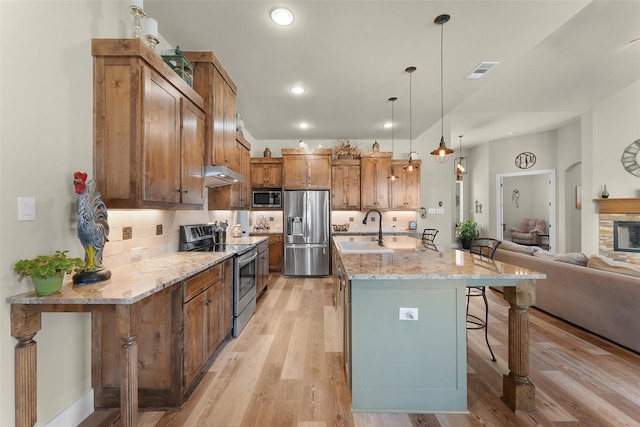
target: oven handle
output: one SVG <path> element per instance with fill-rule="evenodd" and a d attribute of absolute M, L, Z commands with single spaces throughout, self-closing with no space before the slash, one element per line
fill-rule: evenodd
<path fill-rule="evenodd" d="M 257 258 L 257 254 L 258 253 L 254 252 L 250 255 L 243 255 L 238 257 L 238 266 L 241 267 L 251 262 Z"/>

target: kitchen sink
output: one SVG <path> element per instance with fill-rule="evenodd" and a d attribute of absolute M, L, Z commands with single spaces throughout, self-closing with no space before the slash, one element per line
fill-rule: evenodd
<path fill-rule="evenodd" d="M 407 236 L 385 236 L 384 241 L 384 246 L 379 246 L 376 240 L 337 241 L 336 244 L 343 253 L 348 254 L 355 254 L 360 253 L 364 254 L 369 253 L 393 253 L 394 251 L 407 250 L 416 250 L 417 239 Z"/>

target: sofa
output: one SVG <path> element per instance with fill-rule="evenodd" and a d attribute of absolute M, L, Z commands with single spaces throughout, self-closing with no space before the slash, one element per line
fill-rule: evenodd
<path fill-rule="evenodd" d="M 512 242 L 503 241 L 495 253 L 494 260 L 519 266 L 546 274 L 547 280 L 536 280 L 536 300 L 535 307 L 636 352 L 640 351 L 640 266 L 613 261 L 603 256 L 595 255 L 588 257 L 581 253 L 561 254 L 552 254 L 539 248 L 519 245 Z M 625 275 L 615 271 L 624 271 Z"/>
<path fill-rule="evenodd" d="M 525 218 L 520 226 L 515 228 L 511 228 L 511 241 L 515 243 L 527 245 L 540 245 L 541 243 L 542 235 L 545 234 L 546 225 L 546 221 L 541 219 L 535 219 Z"/>

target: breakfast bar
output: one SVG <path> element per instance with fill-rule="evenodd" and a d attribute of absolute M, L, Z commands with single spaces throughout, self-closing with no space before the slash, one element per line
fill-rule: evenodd
<path fill-rule="evenodd" d="M 459 413 L 467 413 L 466 304 L 465 294 L 467 287 L 502 286 L 504 299 L 511 305 L 508 314 L 508 373 L 504 373 L 502 398 L 512 411 L 535 411 L 535 387 L 529 379 L 529 307 L 535 303 L 535 280 L 545 278 L 544 274 L 470 254 L 464 250 L 436 248 L 423 245 L 421 240 L 406 236 L 386 237 L 383 248 L 369 237 L 333 236 L 338 267 L 334 274 L 342 275 L 345 281 L 345 365 L 352 392 L 352 411 L 357 412 Z"/>

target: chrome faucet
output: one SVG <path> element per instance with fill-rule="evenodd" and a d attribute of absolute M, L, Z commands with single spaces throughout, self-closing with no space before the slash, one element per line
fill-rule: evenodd
<path fill-rule="evenodd" d="M 362 223 L 366 225 L 367 223 L 368 217 L 371 212 L 375 212 L 378 213 L 380 221 L 379 222 L 378 243 L 379 246 L 384 246 L 384 242 L 382 230 L 382 215 L 379 210 L 374 209 L 370 209 L 366 214 L 364 218 Z"/>

